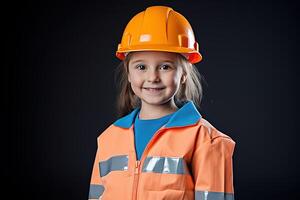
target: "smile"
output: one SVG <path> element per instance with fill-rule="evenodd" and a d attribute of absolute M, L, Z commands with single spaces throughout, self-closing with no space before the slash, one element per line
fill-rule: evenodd
<path fill-rule="evenodd" d="M 155 92 L 163 90 L 165 88 L 155 88 L 145 87 L 142 89 L 144 89 L 151 92 Z"/>

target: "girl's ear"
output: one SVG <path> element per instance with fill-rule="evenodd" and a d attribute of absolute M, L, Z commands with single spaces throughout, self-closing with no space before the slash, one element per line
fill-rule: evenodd
<path fill-rule="evenodd" d="M 180 83 L 183 84 L 186 82 L 187 76 L 186 74 L 183 74 L 181 78 Z"/>
<path fill-rule="evenodd" d="M 128 79 L 128 82 L 131 83 L 131 79 L 129 74 L 127 75 Z"/>

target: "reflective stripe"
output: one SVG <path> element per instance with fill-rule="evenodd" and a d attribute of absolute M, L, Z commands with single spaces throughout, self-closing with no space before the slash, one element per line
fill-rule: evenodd
<path fill-rule="evenodd" d="M 116 156 L 112 157 L 105 161 L 100 162 L 99 164 L 100 168 L 100 176 L 102 177 L 106 175 L 112 171 L 124 171 L 128 170 L 128 155 L 124 155 L 120 156 Z"/>
<path fill-rule="evenodd" d="M 101 196 L 104 191 L 104 187 L 102 185 L 92 184 L 90 185 L 89 194 L 89 199 L 97 199 Z"/>
<path fill-rule="evenodd" d="M 215 192 L 203 191 L 195 191 L 195 200 L 234 200 L 234 195 L 235 194 L 231 193 Z"/>
<path fill-rule="evenodd" d="M 188 170 L 187 169 L 185 160 L 183 158 L 169 157 L 147 157 L 145 160 L 142 170 L 142 172 L 151 172 L 158 173 L 177 174 L 188 174 Z"/>

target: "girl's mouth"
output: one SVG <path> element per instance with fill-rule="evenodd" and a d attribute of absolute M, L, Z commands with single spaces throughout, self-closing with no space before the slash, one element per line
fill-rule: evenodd
<path fill-rule="evenodd" d="M 157 92 L 162 90 L 165 88 L 155 88 L 147 87 L 142 88 L 144 89 L 151 92 Z"/>

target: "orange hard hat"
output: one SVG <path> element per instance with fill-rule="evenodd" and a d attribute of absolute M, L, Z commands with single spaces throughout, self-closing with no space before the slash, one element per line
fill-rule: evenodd
<path fill-rule="evenodd" d="M 137 51 L 160 51 L 180 53 L 186 57 L 191 63 L 196 63 L 202 60 L 202 56 L 199 52 L 199 46 L 195 39 L 195 37 L 191 26 L 185 17 L 171 8 L 164 6 L 152 6 L 137 14 L 130 20 L 125 29 L 120 43 L 116 52 L 116 55 L 119 59 L 124 60 L 126 53 Z"/>

